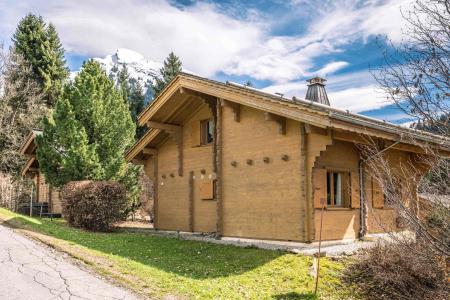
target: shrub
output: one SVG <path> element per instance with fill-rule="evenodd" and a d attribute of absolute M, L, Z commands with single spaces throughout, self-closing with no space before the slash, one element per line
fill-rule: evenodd
<path fill-rule="evenodd" d="M 62 205 L 64 217 L 71 226 L 84 228 L 89 230 L 100 231 L 107 231 L 111 229 L 112 224 L 124 218 L 127 205 L 127 192 L 123 185 L 115 182 L 99 181 L 76 181 L 66 184 L 62 190 Z"/>
<path fill-rule="evenodd" d="M 429 253 L 425 245 L 418 242 L 408 241 L 410 242 L 401 242 L 379 243 L 372 248 L 363 250 L 358 258 L 354 263 L 349 265 L 343 274 L 343 281 L 357 290 L 355 291 L 366 299 L 388 300 L 399 299 L 448 299 L 449 295 L 449 289 L 447 285 L 446 263 L 445 258 L 438 256 Z"/>

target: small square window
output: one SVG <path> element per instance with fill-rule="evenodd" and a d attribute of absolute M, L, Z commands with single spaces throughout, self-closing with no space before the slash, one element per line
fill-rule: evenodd
<path fill-rule="evenodd" d="M 205 145 L 210 144 L 213 142 L 214 136 L 214 124 L 212 120 L 203 120 L 205 121 L 201 121 L 200 132 L 201 136 L 200 141 L 201 141 L 201 145 Z"/>

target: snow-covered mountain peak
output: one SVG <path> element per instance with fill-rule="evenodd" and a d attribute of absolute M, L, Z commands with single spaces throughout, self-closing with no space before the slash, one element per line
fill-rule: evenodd
<path fill-rule="evenodd" d="M 125 64 L 137 62 L 142 61 L 144 60 L 144 56 L 132 50 L 124 48 L 119 48 L 114 55 L 112 55 L 114 62 L 119 63 Z"/>
<path fill-rule="evenodd" d="M 132 50 L 124 48 L 119 48 L 114 53 L 101 58 L 92 58 L 96 61 L 103 67 L 111 79 L 117 82 L 119 72 L 126 66 L 129 76 L 130 81 L 132 84 L 139 82 L 144 88 L 148 97 L 152 96 L 150 87 L 158 73 L 158 70 L 162 67 L 162 63 L 147 59 L 141 54 Z"/>

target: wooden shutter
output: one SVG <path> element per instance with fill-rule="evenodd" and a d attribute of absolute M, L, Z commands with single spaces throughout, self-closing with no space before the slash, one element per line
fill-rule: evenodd
<path fill-rule="evenodd" d="M 324 199 L 324 203 L 326 207 L 327 195 L 327 170 L 325 169 L 319 169 L 314 168 L 313 171 L 313 187 L 314 207 L 317 208 L 322 208 L 321 201 L 321 199 Z"/>
<path fill-rule="evenodd" d="M 190 138 L 191 140 L 191 147 L 195 147 L 200 145 L 200 121 L 194 120 L 191 124 Z"/>
<path fill-rule="evenodd" d="M 359 177 L 359 173 L 355 171 L 353 172 L 351 172 L 351 207 L 354 208 L 360 208 L 360 190 Z"/>
<path fill-rule="evenodd" d="M 379 184 L 376 179 L 373 179 L 372 177 L 372 207 L 375 208 L 383 208 L 384 206 L 384 195 Z"/>
<path fill-rule="evenodd" d="M 203 200 L 209 200 L 214 199 L 214 181 L 212 180 L 204 180 L 200 181 L 200 198 Z"/>

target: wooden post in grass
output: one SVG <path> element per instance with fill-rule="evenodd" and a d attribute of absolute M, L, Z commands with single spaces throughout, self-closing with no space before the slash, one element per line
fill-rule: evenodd
<path fill-rule="evenodd" d="M 323 218 L 323 214 L 325 206 L 325 199 L 323 198 L 320 199 L 321 209 L 320 223 L 319 234 L 319 243 L 317 257 L 317 267 L 315 283 L 315 287 L 314 294 L 317 294 L 318 283 L 319 277 L 320 264 L 321 250 L 321 240 L 322 232 Z"/>

